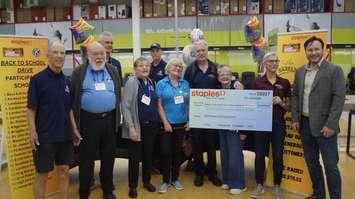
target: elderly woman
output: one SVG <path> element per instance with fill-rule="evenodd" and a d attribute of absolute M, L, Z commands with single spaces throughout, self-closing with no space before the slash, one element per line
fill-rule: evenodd
<path fill-rule="evenodd" d="M 136 188 L 138 183 L 139 169 L 139 162 L 142 161 L 142 170 L 143 186 L 150 192 L 155 192 L 156 188 L 150 182 L 151 177 L 153 149 L 155 137 L 159 130 L 158 98 L 155 91 L 155 85 L 153 81 L 148 78 L 150 70 L 150 63 L 146 58 L 140 57 L 134 63 L 134 67 L 135 75 L 128 80 L 125 85 L 123 98 L 122 101 L 122 111 L 124 119 L 123 124 L 122 137 L 130 139 L 128 144 L 129 166 L 129 198 L 137 198 L 137 192 Z"/>
<path fill-rule="evenodd" d="M 247 135 L 241 134 L 236 130 L 219 130 L 220 146 L 221 163 L 222 171 L 222 182 L 223 180 L 222 189 L 229 189 L 230 194 L 236 195 L 240 194 L 246 190 L 245 180 L 244 163 L 244 158 L 242 150 L 243 148 L 243 143 Z M 226 65 L 222 65 L 217 69 L 218 79 L 221 89 L 236 89 L 232 81 L 232 72 L 230 67 Z"/>
<path fill-rule="evenodd" d="M 265 177 L 265 156 L 269 148 L 269 144 L 271 141 L 272 148 L 273 170 L 273 182 L 274 180 L 273 198 L 278 199 L 283 198 L 280 186 L 282 177 L 283 163 L 283 147 L 286 131 L 284 115 L 290 108 L 291 87 L 290 82 L 286 79 L 282 78 L 277 75 L 277 71 L 279 64 L 279 60 L 275 52 L 268 52 L 263 58 L 262 64 L 265 70 L 265 74 L 254 81 L 251 88 L 258 90 L 273 90 L 273 97 L 272 101 L 273 105 L 273 109 L 272 132 L 257 132 L 254 134 L 255 144 L 255 168 L 256 188 L 251 195 L 252 198 L 259 198 L 264 191 L 264 187 L 263 185 Z"/>
<path fill-rule="evenodd" d="M 160 117 L 163 124 L 164 130 L 161 136 L 160 140 L 162 159 L 162 168 L 163 182 L 159 190 L 159 193 L 163 193 L 167 192 L 169 186 L 172 185 L 178 190 L 185 189 L 179 180 L 178 181 L 180 164 L 183 160 L 182 143 L 183 137 L 185 133 L 185 129 L 187 128 L 188 114 L 189 86 L 188 82 L 182 78 L 183 65 L 181 60 L 177 58 L 172 58 L 168 63 L 166 69 L 167 76 L 158 82 L 156 90 L 158 97 L 158 108 Z"/>

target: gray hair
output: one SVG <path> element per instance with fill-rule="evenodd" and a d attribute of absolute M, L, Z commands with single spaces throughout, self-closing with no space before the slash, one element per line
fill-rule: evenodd
<path fill-rule="evenodd" d="M 111 32 L 107 31 L 102 31 L 104 32 L 100 33 L 98 41 L 99 40 L 100 42 L 102 38 L 105 37 L 111 37 L 112 39 L 113 36 Z"/>
<path fill-rule="evenodd" d="M 196 40 L 193 44 L 194 48 L 195 51 L 197 45 L 204 45 L 208 51 L 208 45 L 207 41 L 206 41 L 202 39 L 197 41 Z"/>
<path fill-rule="evenodd" d="M 179 58 L 173 57 L 175 58 L 171 58 L 168 62 L 165 68 L 165 73 L 168 74 L 169 74 L 169 71 L 172 66 L 176 64 L 178 64 L 182 66 L 183 67 L 184 67 L 183 61 Z M 183 69 L 185 68 L 181 68 Z"/>
<path fill-rule="evenodd" d="M 273 56 L 277 56 L 277 53 L 275 52 L 270 52 L 266 53 L 263 57 L 262 62 L 262 64 L 269 59 L 269 57 Z"/>

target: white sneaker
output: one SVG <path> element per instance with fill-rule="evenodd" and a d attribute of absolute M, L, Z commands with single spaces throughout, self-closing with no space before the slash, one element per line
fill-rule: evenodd
<path fill-rule="evenodd" d="M 264 188 L 262 184 L 257 184 L 256 188 L 255 189 L 251 194 L 251 198 L 257 199 L 260 198 L 261 194 L 264 193 Z"/>
<path fill-rule="evenodd" d="M 222 184 L 221 188 L 225 190 L 228 190 L 229 188 L 230 187 L 226 184 Z"/>
<path fill-rule="evenodd" d="M 248 189 L 246 187 L 242 189 L 230 189 L 230 194 L 234 195 L 238 195 L 241 194 L 241 193 L 246 191 Z"/>
<path fill-rule="evenodd" d="M 283 199 L 283 196 L 282 191 L 280 187 L 280 185 L 275 185 L 273 189 L 273 199 Z"/>

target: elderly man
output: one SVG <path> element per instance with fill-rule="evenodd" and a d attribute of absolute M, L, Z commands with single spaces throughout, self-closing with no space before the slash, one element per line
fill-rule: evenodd
<path fill-rule="evenodd" d="M 54 169 L 54 162 L 56 162 L 59 179 L 59 198 L 63 199 L 68 198 L 69 176 L 69 165 L 73 158 L 73 137 L 74 139 L 74 144 L 78 145 L 81 138 L 76 126 L 71 108 L 70 82 L 62 72 L 65 54 L 65 49 L 63 44 L 59 42 L 54 42 L 49 45 L 48 54 L 48 60 L 49 64 L 47 68 L 32 77 L 30 81 L 28 93 L 27 109 L 30 135 L 30 141 L 33 151 L 33 157 L 35 166 L 37 173 L 33 189 L 35 199 L 45 199 L 46 185 L 48 177 L 48 173 Z"/>
<path fill-rule="evenodd" d="M 210 129 L 191 129 L 192 133 L 193 144 L 194 152 L 193 156 L 195 163 L 195 168 L 196 176 L 194 181 L 194 185 L 199 187 L 203 185 L 204 177 L 205 174 L 208 175 L 208 179 L 216 186 L 221 186 L 222 184 L 221 180 L 217 177 L 216 162 L 216 145 L 215 147 L 216 130 Z M 204 40 L 199 40 L 194 43 L 194 46 L 196 54 L 196 60 L 188 66 L 184 75 L 184 79 L 188 81 L 190 85 L 190 88 L 209 89 L 217 89 L 218 84 L 217 75 L 217 65 L 209 60 L 207 56 L 208 54 L 208 43 Z M 207 151 L 208 159 L 208 163 L 206 168 L 203 161 L 203 152 L 205 148 Z"/>
<path fill-rule="evenodd" d="M 101 159 L 100 176 L 101 185 L 103 192 L 103 198 L 108 199 L 116 198 L 112 191 L 113 189 L 113 172 L 115 152 L 116 138 L 115 132 L 118 128 L 120 120 L 120 111 L 119 106 L 121 82 L 117 70 L 110 64 L 106 63 L 106 52 L 104 47 L 98 42 L 93 42 L 87 46 L 88 59 L 88 63 L 75 69 L 72 75 L 72 80 L 73 102 L 75 120 L 80 129 L 83 140 L 79 148 L 79 179 L 80 183 L 79 188 L 79 194 L 81 199 L 88 198 L 90 191 L 90 183 L 92 179 L 95 156 L 97 150 Z"/>
<path fill-rule="evenodd" d="M 341 199 L 341 176 L 337 165 L 339 160 L 338 154 L 337 135 L 340 131 L 339 126 L 339 120 L 342 112 L 345 99 L 345 84 L 344 75 L 341 67 L 334 65 L 323 59 L 324 45 L 323 41 L 319 38 L 315 37 L 310 37 L 304 44 L 306 56 L 308 60 L 308 64 L 298 68 L 295 74 L 292 101 L 292 128 L 299 131 L 304 149 L 304 154 L 305 158 L 313 185 L 313 190 L 314 194 L 306 198 L 313 199 L 326 199 L 323 169 L 319 161 L 319 155 L 321 154 L 325 170 L 330 198 L 337 199 Z"/>
<path fill-rule="evenodd" d="M 121 63 L 116 59 L 112 57 L 111 56 L 113 49 L 113 37 L 111 32 L 105 31 L 99 35 L 99 40 L 98 38 L 99 43 L 103 45 L 106 51 L 106 53 L 107 63 L 108 63 L 116 67 L 118 71 L 121 82 L 122 82 L 122 70 Z"/>

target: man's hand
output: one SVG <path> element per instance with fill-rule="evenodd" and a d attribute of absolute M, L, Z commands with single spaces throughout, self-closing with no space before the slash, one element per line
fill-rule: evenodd
<path fill-rule="evenodd" d="M 325 126 L 324 126 L 321 131 L 322 132 L 324 137 L 328 138 L 334 135 L 335 134 L 335 130 L 332 129 Z"/>
<path fill-rule="evenodd" d="M 292 130 L 294 130 L 298 132 L 300 128 L 299 122 L 296 122 L 292 123 L 292 127 L 291 125 Z"/>
<path fill-rule="evenodd" d="M 275 105 L 280 104 L 281 106 L 282 102 L 282 99 L 278 96 L 274 96 L 272 99 L 273 104 Z"/>
<path fill-rule="evenodd" d="M 81 142 L 82 138 L 80 133 L 78 129 L 75 129 L 73 133 L 74 133 L 73 140 L 74 147 L 75 146 L 79 146 Z"/>
<path fill-rule="evenodd" d="M 185 125 L 185 130 L 186 132 L 190 132 L 191 129 L 189 125 L 189 123 L 188 121 Z"/>
<path fill-rule="evenodd" d="M 37 132 L 35 131 L 30 131 L 30 136 L 29 141 L 33 150 L 37 150 L 37 147 L 35 147 L 40 145 L 38 138 Z"/>
<path fill-rule="evenodd" d="M 132 141 L 137 142 L 138 140 L 138 135 L 134 127 L 130 127 L 129 130 L 129 137 Z"/>
<path fill-rule="evenodd" d="M 168 133 L 172 133 L 173 131 L 172 127 L 171 126 L 168 122 L 164 122 L 163 127 L 164 125 L 164 132 Z"/>

